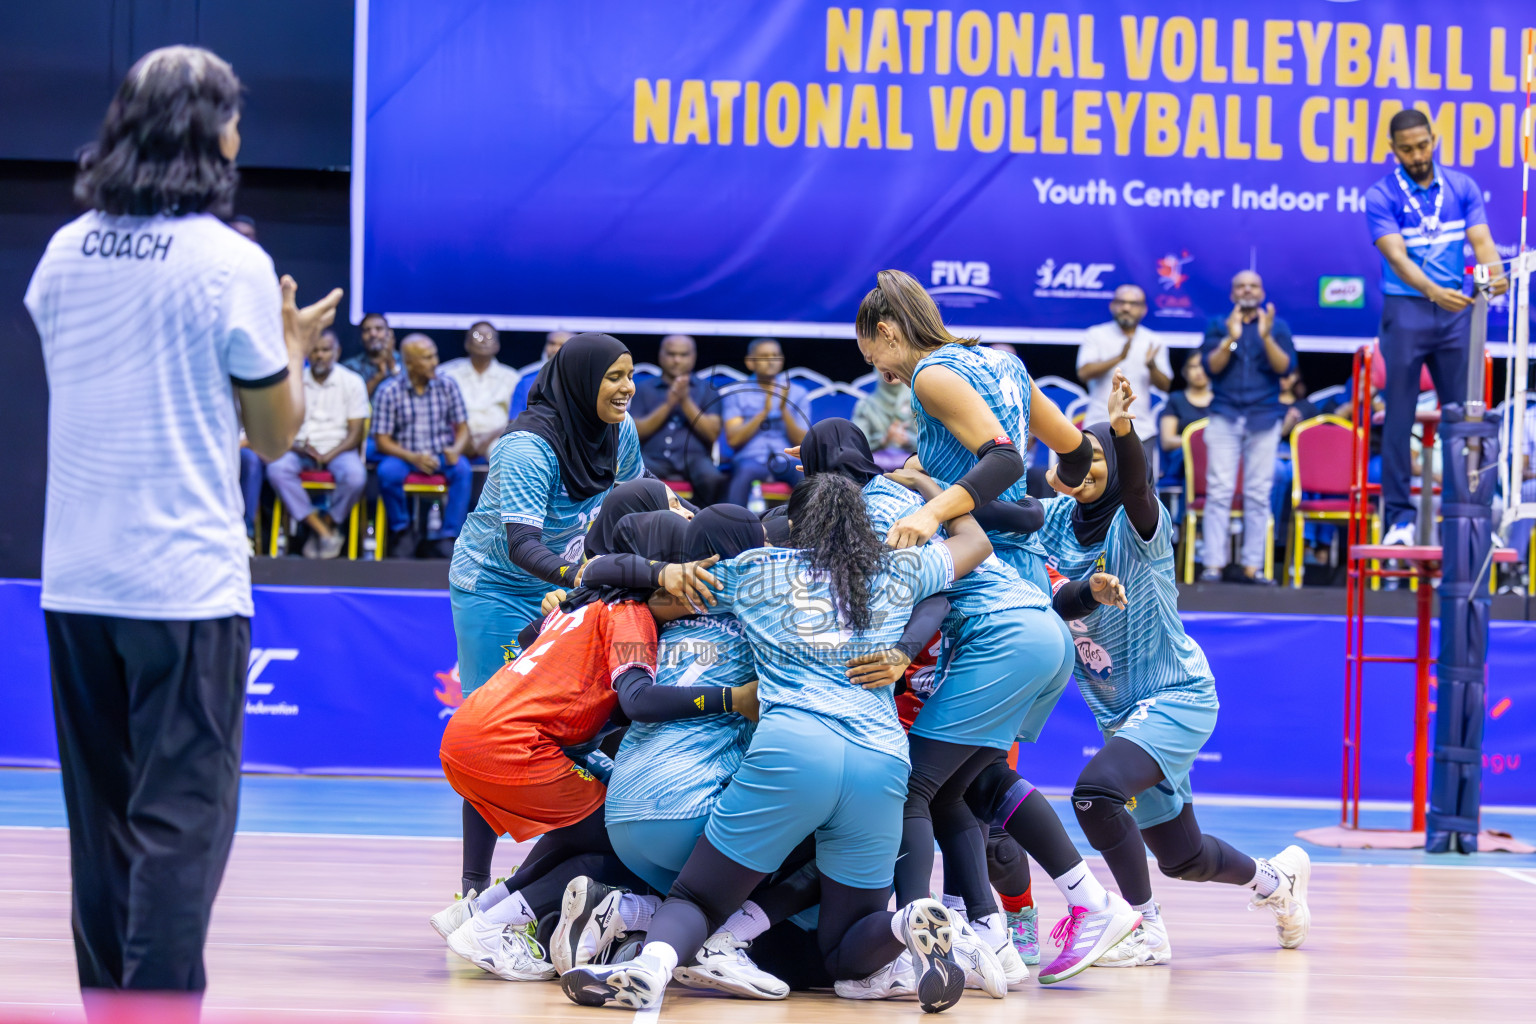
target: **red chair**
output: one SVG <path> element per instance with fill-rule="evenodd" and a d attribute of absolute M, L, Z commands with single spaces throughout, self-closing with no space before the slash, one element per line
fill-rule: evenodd
<path fill-rule="evenodd" d="M 1293 429 L 1289 440 L 1293 471 L 1291 492 L 1292 528 L 1287 538 L 1286 563 L 1291 572 L 1293 588 L 1302 586 L 1305 520 L 1310 520 L 1346 522 L 1350 519 L 1351 452 L 1352 425 L 1342 417 L 1323 415 L 1300 422 Z M 1380 526 L 1378 515 L 1375 529 L 1379 536 Z"/>
<path fill-rule="evenodd" d="M 766 503 L 773 504 L 787 502 L 792 489 L 791 485 L 787 483 L 766 481 L 760 484 L 762 494 Z"/>
<path fill-rule="evenodd" d="M 335 487 L 334 476 L 327 470 L 304 470 L 299 473 L 301 485 L 306 491 L 333 491 Z M 348 529 L 348 558 L 353 561 L 357 558 L 361 517 L 361 500 L 354 505 L 349 514 Z M 269 554 L 276 557 L 283 529 L 285 510 L 280 497 L 275 496 L 269 550 Z"/>
<path fill-rule="evenodd" d="M 688 500 L 692 500 L 694 494 L 692 486 L 690 482 L 685 480 L 663 480 L 664 484 L 676 494 L 681 499 Z"/>
<path fill-rule="evenodd" d="M 406 477 L 403 488 L 408 500 L 413 496 L 430 495 L 447 496 L 447 482 L 445 476 L 438 474 L 431 475 L 412 473 Z M 375 560 L 385 559 L 385 549 L 388 530 L 383 499 L 381 495 L 376 502 L 375 519 Z"/>
<path fill-rule="evenodd" d="M 1182 441 L 1186 486 L 1185 519 L 1183 534 L 1184 556 L 1184 583 L 1194 583 L 1195 548 L 1198 542 L 1197 525 L 1205 510 L 1207 487 L 1207 452 L 1204 440 L 1204 433 L 1209 421 L 1207 417 L 1188 424 L 1182 435 Z M 1274 523 L 1271 517 L 1266 528 L 1265 563 L 1263 569 L 1266 576 L 1273 579 L 1273 539 Z M 1243 516 L 1243 475 L 1240 463 L 1230 514 L 1237 517 Z"/>

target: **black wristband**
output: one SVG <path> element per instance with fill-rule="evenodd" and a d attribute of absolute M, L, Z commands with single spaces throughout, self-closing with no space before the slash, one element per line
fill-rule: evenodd
<path fill-rule="evenodd" d="M 1057 469 L 1057 477 L 1060 483 L 1071 490 L 1080 486 L 1091 468 L 1093 452 L 1092 445 L 1086 434 L 1082 434 L 1079 445 L 1071 452 L 1060 454 Z"/>

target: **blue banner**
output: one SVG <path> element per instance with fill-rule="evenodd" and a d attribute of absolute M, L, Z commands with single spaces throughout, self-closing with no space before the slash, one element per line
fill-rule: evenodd
<path fill-rule="evenodd" d="M 446 592 L 257 587 L 247 682 L 245 768 L 253 772 L 439 776 L 438 749 L 444 722 L 459 702 L 454 637 Z M 1186 626 L 1208 654 L 1222 704 L 1216 731 L 1196 764 L 1195 792 L 1309 798 L 1337 798 L 1341 763 L 1344 628 L 1338 617 L 1185 613 Z M 1536 624 L 1498 621 L 1491 624 L 1483 792 L 1487 805 L 1536 805 L 1536 650 Z M 57 766 L 49 687 L 47 651 L 36 581 L 0 581 L 0 620 L 8 626 L 0 657 L 8 713 L 0 721 L 0 765 Z M 1411 789 L 1413 675 L 1411 666 L 1368 667 L 1364 725 L 1363 794 L 1367 799 L 1407 800 Z M 1058 707 L 1039 744 L 1021 751 L 1019 771 L 1038 785 L 1068 789 L 1102 740 L 1074 686 Z M 1412 621 L 1389 619 L 1369 622 L 1366 642 L 1373 653 L 1411 653 L 1415 633 Z"/>
<path fill-rule="evenodd" d="M 1530 7 L 1398 0 L 1255 0 L 1239 5 L 1202 0 L 1069 0 L 1053 5 L 981 2 L 955 9 L 838 6 L 805 0 L 721 3 L 710 0 L 519 0 L 373 0 L 359 3 L 353 163 L 353 320 L 376 308 L 407 326 L 462 327 L 485 316 L 505 328 L 849 336 L 856 306 L 881 267 L 904 268 L 926 285 L 956 326 L 979 328 L 988 340 L 1077 341 L 1077 329 L 1105 320 L 1114 285 L 1133 281 L 1148 291 L 1151 327 L 1186 335 L 1230 310 L 1229 282 L 1236 270 L 1256 268 L 1304 347 L 1343 347 L 1377 332 L 1379 264 L 1363 215 L 1365 192 L 1394 166 L 1385 125 L 1402 106 L 1422 106 L 1436 126 L 1441 164 L 1471 173 L 1484 191 L 1494 239 L 1512 256 L 1520 207 L 1521 61 Z"/>

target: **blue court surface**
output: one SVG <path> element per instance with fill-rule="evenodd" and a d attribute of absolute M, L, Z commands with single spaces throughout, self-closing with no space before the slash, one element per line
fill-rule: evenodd
<path fill-rule="evenodd" d="M 458 840 L 462 801 L 443 780 L 248 774 L 243 777 L 238 828 L 241 832 L 274 834 L 425 837 Z M 1293 842 L 1296 831 L 1338 823 L 1336 802 L 1233 797 L 1204 797 L 1195 795 L 1201 828 L 1254 855 L 1268 855 Z M 62 828 L 67 826 L 59 771 L 29 769 L 0 769 L 0 827 Z M 1344 850 L 1305 844 L 1314 861 L 1380 864 L 1421 864 L 1460 867 L 1536 868 L 1536 856 L 1500 853 L 1431 856 L 1416 850 Z M 1536 808 L 1485 808 L 1482 827 L 1508 832 L 1528 843 L 1536 843 Z M 1362 808 L 1362 823 L 1369 828 L 1407 828 L 1407 803 Z M 1082 852 L 1092 853 L 1077 827 L 1066 795 L 1052 795 L 1052 801 Z"/>

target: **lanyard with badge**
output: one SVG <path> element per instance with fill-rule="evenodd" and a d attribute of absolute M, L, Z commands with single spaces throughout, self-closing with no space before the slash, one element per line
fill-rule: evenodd
<path fill-rule="evenodd" d="M 1423 246 L 1424 257 L 1416 262 L 1422 268 L 1428 260 L 1432 251 L 1439 240 L 1442 207 L 1447 185 L 1439 177 L 1438 166 L 1434 164 L 1435 182 L 1439 187 L 1436 192 L 1433 212 L 1426 216 L 1418 199 L 1409 185 L 1407 177 L 1401 166 L 1396 169 L 1395 177 L 1409 205 L 1411 205 L 1420 222 L 1422 232 L 1427 244 Z"/>

